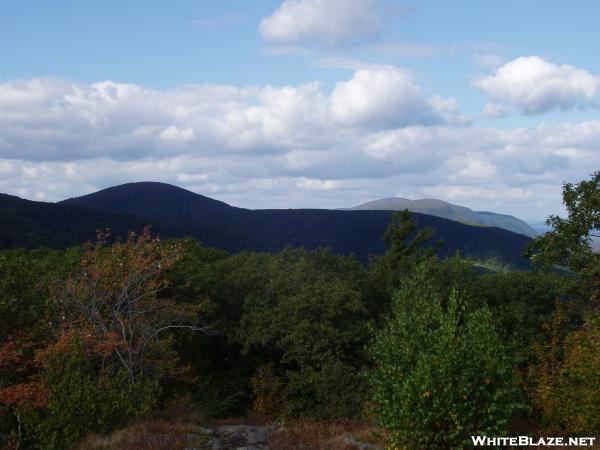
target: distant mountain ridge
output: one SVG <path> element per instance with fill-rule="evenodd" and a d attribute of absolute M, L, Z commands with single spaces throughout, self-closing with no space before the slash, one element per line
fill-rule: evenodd
<path fill-rule="evenodd" d="M 344 210 L 402 210 L 407 209 L 411 211 L 445 218 L 472 225 L 490 226 L 504 229 L 531 237 L 536 237 L 539 233 L 524 221 L 513 216 L 484 211 L 474 211 L 469 208 L 453 204 L 437 199 L 428 199 L 412 200 L 398 197 L 381 199 L 367 202 Z"/>
<path fill-rule="evenodd" d="M 200 240 L 203 244 L 233 252 L 244 251 L 278 251 L 289 245 L 309 248 L 328 247 L 336 254 L 352 254 L 365 263 L 370 256 L 384 253 L 386 249 L 382 239 L 390 219 L 391 211 L 349 211 L 314 209 L 275 209 L 255 210 L 233 207 L 225 203 L 164 183 L 145 182 L 121 185 L 57 203 L 35 202 L 12 197 L 10 202 L 0 196 L 0 248 L 20 246 L 29 248 L 39 246 L 64 247 L 76 245 L 93 236 L 97 228 L 109 228 L 122 237 L 128 229 L 139 230 L 146 224 L 151 224 L 156 232 L 165 238 L 189 236 Z M 529 268 L 529 263 L 521 254 L 530 238 L 501 229 L 467 225 L 459 222 L 423 214 L 413 213 L 418 228 L 429 227 L 435 229 L 435 238 L 444 241 L 440 256 L 453 255 L 457 252 L 466 257 L 479 260 L 495 259 L 520 268 Z"/>

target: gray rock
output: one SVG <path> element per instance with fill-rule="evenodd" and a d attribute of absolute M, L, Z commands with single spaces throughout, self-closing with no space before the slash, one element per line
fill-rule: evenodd
<path fill-rule="evenodd" d="M 202 428 L 198 431 L 206 436 L 212 437 L 205 448 L 212 450 L 227 450 L 231 449 L 246 450 L 265 450 L 267 446 L 268 431 L 266 427 L 261 426 L 239 425 L 229 425 L 213 428 Z"/>
<path fill-rule="evenodd" d="M 248 444 L 252 445 L 259 444 L 263 444 L 267 442 L 267 431 L 265 427 L 260 427 L 257 426 L 253 427 L 249 427 L 245 430 L 245 434 Z"/>
<path fill-rule="evenodd" d="M 225 447 L 221 439 L 217 438 L 209 442 L 209 446 L 210 450 L 223 450 L 226 448 Z"/>

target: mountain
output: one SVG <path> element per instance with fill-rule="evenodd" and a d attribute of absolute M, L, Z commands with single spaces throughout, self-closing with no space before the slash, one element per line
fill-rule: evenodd
<path fill-rule="evenodd" d="M 440 217 L 472 225 L 478 225 L 496 227 L 504 229 L 531 237 L 536 237 L 539 233 L 525 222 L 513 216 L 483 211 L 474 211 L 468 208 L 456 205 L 437 199 L 428 199 L 412 200 L 398 197 L 396 198 L 388 198 L 367 202 L 351 208 L 347 208 L 347 210 L 402 210 L 407 209 L 411 211 Z"/>
<path fill-rule="evenodd" d="M 59 205 L 69 205 L 133 216 L 166 230 L 169 236 L 181 237 L 186 236 L 197 237 L 208 245 L 228 250 L 236 251 L 247 249 L 239 242 L 245 242 L 246 238 L 240 235 L 239 218 L 249 210 L 233 207 L 223 202 L 209 198 L 169 184 L 156 182 L 137 182 L 112 187 L 90 194 L 61 201 Z"/>
<path fill-rule="evenodd" d="M 96 230 L 110 228 L 112 233 L 116 236 L 126 236 L 129 230 L 141 231 L 146 223 L 145 219 L 104 211 L 85 208 L 77 206 L 31 201 L 5 194 L 0 194 L 0 248 L 16 247 L 33 248 L 44 246 L 55 248 L 63 248 L 80 244 L 89 239 L 95 238 Z M 168 230 L 157 228 L 157 232 L 166 235 Z"/>
<path fill-rule="evenodd" d="M 334 253 L 353 254 L 365 263 L 370 255 L 386 252 L 382 237 L 391 216 L 390 210 L 372 211 L 351 211 L 308 209 L 276 209 L 252 210 L 235 207 L 177 187 L 161 183 L 146 182 L 125 184 L 56 203 L 33 202 L 12 197 L 14 206 L 0 201 L 0 237 L 0 247 L 24 246 L 29 247 L 44 245 L 58 247 L 76 244 L 93 235 L 96 228 L 110 228 L 121 233 L 128 228 L 139 229 L 148 222 L 162 237 L 175 237 L 192 236 L 207 245 L 234 252 L 246 250 L 255 251 L 277 251 L 288 245 L 302 246 L 307 248 L 330 247 Z M 529 238 L 498 228 L 474 226 L 429 215 L 414 213 L 418 227 L 432 227 L 436 233 L 436 238 L 444 242 L 440 255 L 452 255 L 459 251 L 462 255 L 481 260 L 494 259 L 525 269 L 529 263 L 520 255 Z"/>
<path fill-rule="evenodd" d="M 236 210 L 243 211 L 242 209 L 233 207 L 223 202 L 209 198 L 169 184 L 157 182 L 137 182 L 112 187 L 90 194 L 65 200 L 58 203 L 66 205 L 73 205 L 109 211 L 116 213 L 155 218 L 164 221 L 175 219 L 179 221 L 199 221 L 208 219 L 212 220 L 226 216 Z"/>

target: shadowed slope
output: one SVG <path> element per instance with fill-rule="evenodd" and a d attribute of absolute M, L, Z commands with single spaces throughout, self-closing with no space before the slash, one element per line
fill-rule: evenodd
<path fill-rule="evenodd" d="M 146 218 L 148 222 L 160 224 L 176 236 L 190 235 L 209 245 L 232 251 L 250 250 L 263 251 L 277 251 L 289 244 L 308 248 L 329 247 L 336 253 L 352 253 L 364 262 L 370 254 L 382 254 L 385 250 L 382 238 L 391 214 L 390 210 L 370 211 L 352 211 L 309 209 L 281 209 L 251 210 L 235 207 L 183 189 L 161 183 L 144 182 L 126 184 L 62 202 L 120 213 L 124 212 Z M 430 226 L 436 230 L 436 238 L 445 241 L 441 253 L 447 255 L 460 251 L 463 255 L 480 259 L 495 258 L 523 268 L 528 264 L 521 256 L 522 247 L 530 240 L 524 236 L 496 228 L 473 227 L 454 221 L 422 214 L 413 214 L 420 227 Z"/>
<path fill-rule="evenodd" d="M 0 248 L 16 247 L 33 248 L 44 246 L 55 248 L 61 248 L 77 245 L 95 237 L 96 230 L 110 228 L 113 235 L 126 237 L 128 230 L 141 231 L 147 221 L 140 218 L 70 205 L 63 205 L 25 200 L 15 196 L 0 194 Z M 167 230 L 157 227 L 155 231 L 164 235 L 168 235 Z"/>

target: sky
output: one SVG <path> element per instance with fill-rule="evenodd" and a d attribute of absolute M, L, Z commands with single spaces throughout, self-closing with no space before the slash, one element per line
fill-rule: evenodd
<path fill-rule="evenodd" d="M 437 198 L 475 209 L 511 214 L 530 220 L 543 220 L 550 214 L 561 214 L 562 183 L 583 181 L 600 168 L 600 1 L 503 0 L 499 1 L 299 0 L 157 1 L 3 0 L 0 12 L 0 192 L 40 201 L 56 201 L 132 181 L 162 181 L 238 206 L 252 208 L 338 208 L 386 197 Z"/>

